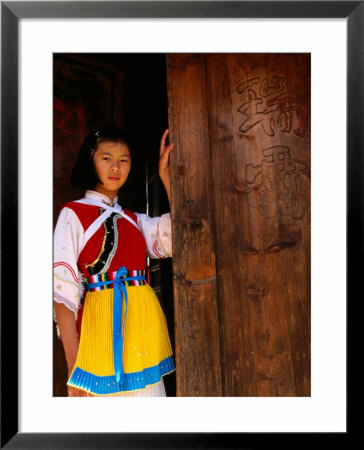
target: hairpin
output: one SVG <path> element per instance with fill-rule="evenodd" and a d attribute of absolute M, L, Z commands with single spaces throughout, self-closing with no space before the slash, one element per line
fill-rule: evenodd
<path fill-rule="evenodd" d="M 95 134 L 95 136 L 98 136 L 99 138 L 99 129 Z"/>

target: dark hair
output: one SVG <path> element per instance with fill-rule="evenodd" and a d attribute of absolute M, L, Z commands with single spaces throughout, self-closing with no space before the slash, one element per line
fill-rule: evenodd
<path fill-rule="evenodd" d="M 131 157 L 131 146 L 130 141 L 126 133 L 119 128 L 113 125 L 105 125 L 91 132 L 84 141 L 79 151 L 71 176 L 71 184 L 76 187 L 80 187 L 84 189 L 94 189 L 100 181 L 96 173 L 92 156 L 93 150 L 96 151 L 99 144 L 103 142 L 119 142 L 125 144 L 129 149 L 130 155 Z"/>

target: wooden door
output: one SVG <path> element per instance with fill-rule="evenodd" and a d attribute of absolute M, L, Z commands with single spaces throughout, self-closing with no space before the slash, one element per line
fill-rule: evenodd
<path fill-rule="evenodd" d="M 310 54 L 169 54 L 167 60 L 169 116 L 171 138 L 176 144 L 172 160 L 172 202 L 174 249 L 173 263 L 175 307 L 177 379 L 177 396 L 310 396 Z"/>

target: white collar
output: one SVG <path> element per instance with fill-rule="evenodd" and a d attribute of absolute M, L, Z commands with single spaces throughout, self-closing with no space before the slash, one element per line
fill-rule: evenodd
<path fill-rule="evenodd" d="M 85 198 L 87 198 L 101 201 L 102 202 L 109 206 L 113 206 L 117 203 L 118 199 L 118 196 L 115 196 L 112 202 L 110 200 L 107 196 L 96 191 L 91 190 L 87 190 L 85 194 Z"/>

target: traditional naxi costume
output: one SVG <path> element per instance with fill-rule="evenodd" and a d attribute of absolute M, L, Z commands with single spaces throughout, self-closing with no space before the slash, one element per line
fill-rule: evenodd
<path fill-rule="evenodd" d="M 80 323 L 80 341 L 77 359 L 69 380 L 68 385 L 87 391 L 90 395 L 161 396 L 165 395 L 162 377 L 175 370 L 171 346 L 165 318 L 157 297 L 145 279 L 146 253 L 152 258 L 162 258 L 171 256 L 171 226 L 170 213 L 154 218 L 122 209 L 115 198 L 113 203 L 106 196 L 94 191 L 87 191 L 83 199 L 66 204 L 61 212 L 56 226 L 54 238 L 54 300 L 72 310 Z"/>

